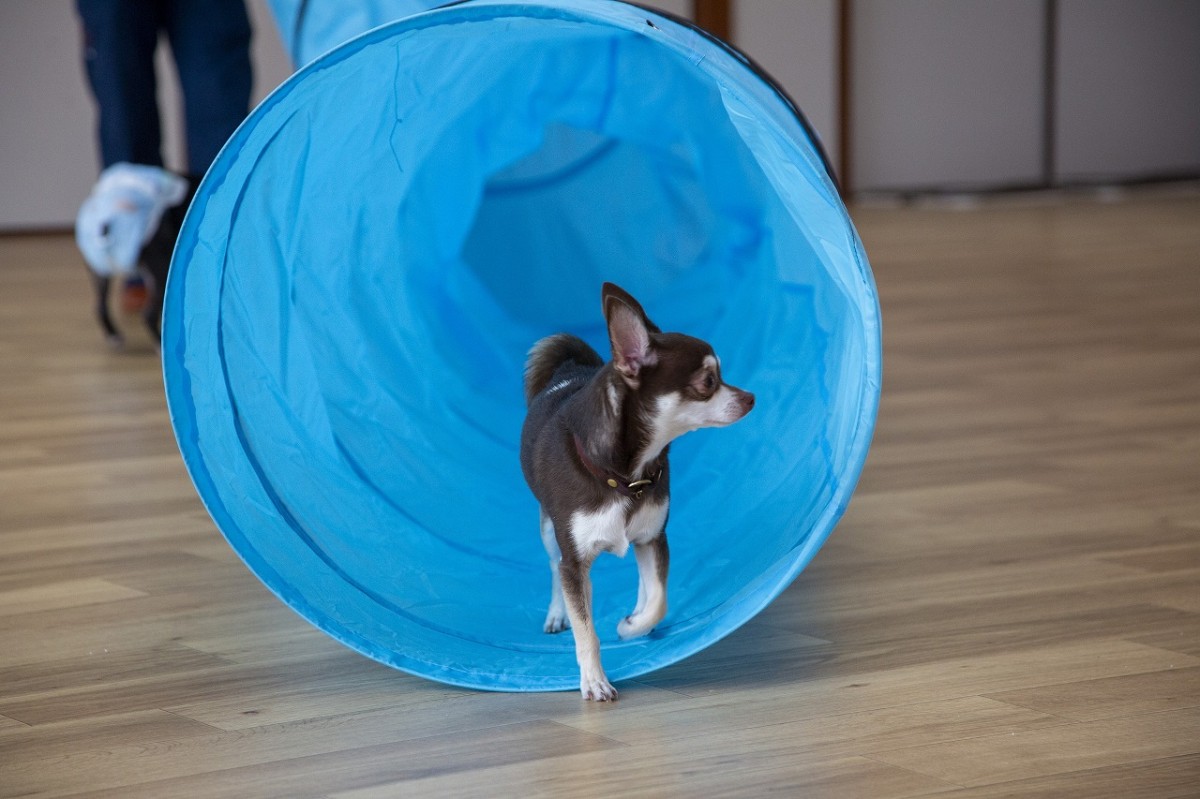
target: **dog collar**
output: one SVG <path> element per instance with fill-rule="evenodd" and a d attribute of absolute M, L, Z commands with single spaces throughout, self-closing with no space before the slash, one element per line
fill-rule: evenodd
<path fill-rule="evenodd" d="M 587 456 L 580 438 L 577 434 L 573 436 L 576 452 L 581 462 L 588 471 L 601 480 L 608 486 L 624 496 L 636 500 L 641 499 L 646 489 L 656 484 L 662 478 L 663 468 L 660 466 L 654 478 L 637 480 L 629 482 L 622 476 L 614 472 L 607 472 L 596 465 Z"/>

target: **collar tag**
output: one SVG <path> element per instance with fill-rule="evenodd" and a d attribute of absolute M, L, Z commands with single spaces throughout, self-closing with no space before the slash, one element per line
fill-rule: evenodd
<path fill-rule="evenodd" d="M 652 486 L 662 477 L 662 471 L 661 467 L 653 479 L 641 479 L 626 483 L 609 473 L 603 471 L 588 458 L 584 450 L 583 444 L 578 435 L 573 436 L 577 455 L 585 468 L 595 476 L 603 480 L 607 486 L 628 497 L 637 500 L 642 498 L 646 489 Z"/>

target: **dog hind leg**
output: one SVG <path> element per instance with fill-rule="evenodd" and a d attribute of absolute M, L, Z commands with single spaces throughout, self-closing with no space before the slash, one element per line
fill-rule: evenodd
<path fill-rule="evenodd" d="M 551 597 L 548 611 L 544 624 L 544 633 L 553 634 L 567 630 L 570 624 L 564 600 L 560 572 L 561 554 L 552 520 L 543 510 L 540 515 L 540 522 L 542 542 L 548 556 L 551 575 Z"/>
<path fill-rule="evenodd" d="M 638 564 L 639 580 L 638 602 L 632 614 L 618 623 L 618 635 L 623 639 L 635 638 L 651 631 L 665 616 L 667 609 L 666 581 L 669 562 L 669 556 L 665 534 L 661 534 L 649 542 L 635 544 L 635 556 Z"/>

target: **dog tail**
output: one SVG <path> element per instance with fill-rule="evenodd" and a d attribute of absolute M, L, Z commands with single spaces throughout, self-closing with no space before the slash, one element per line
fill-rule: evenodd
<path fill-rule="evenodd" d="M 605 363 L 594 349 L 581 339 L 571 334 L 557 334 L 539 340 L 532 348 L 527 356 L 524 380 L 526 403 L 530 404 L 537 395 L 547 388 L 555 373 L 565 363 L 573 363 L 586 367 L 599 367 Z"/>

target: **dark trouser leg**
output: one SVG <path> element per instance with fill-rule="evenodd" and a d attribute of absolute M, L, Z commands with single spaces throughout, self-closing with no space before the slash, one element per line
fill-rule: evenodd
<path fill-rule="evenodd" d="M 85 66 L 88 79 L 99 110 L 99 141 L 103 167 L 122 161 L 162 166 L 160 121 L 157 103 L 154 59 L 161 19 L 160 3 L 153 0 L 77 0 L 77 9 L 83 25 Z"/>
<path fill-rule="evenodd" d="M 203 176 L 221 148 L 248 113 L 252 84 L 252 71 L 250 59 L 251 28 L 243 0 L 169 0 L 165 26 L 177 67 L 184 100 L 188 171 L 192 176 Z"/>

